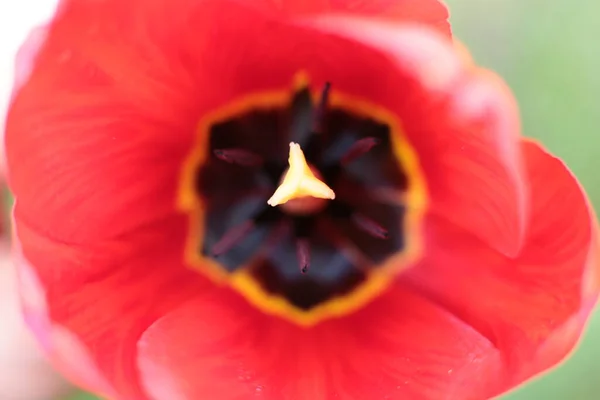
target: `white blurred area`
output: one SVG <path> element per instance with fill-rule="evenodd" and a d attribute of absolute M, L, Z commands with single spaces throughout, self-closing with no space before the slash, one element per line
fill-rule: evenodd
<path fill-rule="evenodd" d="M 16 273 L 9 257 L 9 244 L 7 238 L 8 233 L 6 228 L 0 235 L 0 400 L 51 400 L 62 398 L 69 390 L 68 386 L 50 367 L 38 347 L 34 339 L 22 322 L 16 288 Z M 32 28 L 41 25 L 50 18 L 56 6 L 56 0 L 0 0 L 0 119 L 2 123 L 0 130 L 3 134 L 6 111 L 9 104 L 15 71 L 15 55 Z M 0 148 L 0 184 L 4 182 L 4 140 Z"/>
<path fill-rule="evenodd" d="M 7 255 L 8 250 L 6 244 L 1 244 L 0 253 L 0 304 L 0 400 L 53 400 L 62 398 L 67 395 L 70 390 L 69 385 L 51 368 L 41 352 L 34 338 L 24 325 L 20 312 L 15 282 L 15 271 Z"/>

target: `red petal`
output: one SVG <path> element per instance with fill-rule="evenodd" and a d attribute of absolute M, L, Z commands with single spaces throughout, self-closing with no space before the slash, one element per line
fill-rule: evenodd
<path fill-rule="evenodd" d="M 204 277 L 181 265 L 186 219 L 181 217 L 179 224 L 160 223 L 115 240 L 77 246 L 53 242 L 31 230 L 22 222 L 17 222 L 17 234 L 22 242 L 22 250 L 30 267 L 39 282 L 37 290 L 24 289 L 24 293 L 37 297 L 25 304 L 41 304 L 36 298 L 45 297 L 44 310 L 34 306 L 28 307 L 31 324 L 38 332 L 60 368 L 78 381 L 95 389 L 97 378 L 89 379 L 90 374 L 80 370 L 82 359 L 99 376 L 103 377 L 125 398 L 143 398 L 135 362 L 135 344 L 141 334 L 153 321 L 206 287 L 208 283 Z"/>
<path fill-rule="evenodd" d="M 410 30 L 347 18 L 320 17 L 316 25 L 325 31 L 337 33 L 387 53 L 393 64 L 379 71 L 378 80 L 384 81 L 384 71 L 390 73 L 387 90 L 361 88 L 361 95 L 392 110 L 399 116 L 408 139 L 416 151 L 429 188 L 432 212 L 474 232 L 491 246 L 508 255 L 515 255 L 522 245 L 526 207 L 518 144 L 519 124 L 514 100 L 500 79 L 489 73 L 477 70 L 448 43 L 428 31 Z M 423 86 L 419 89 L 408 84 L 406 75 L 416 77 Z"/>
<path fill-rule="evenodd" d="M 500 361 L 496 349 L 485 339 L 466 325 L 432 303 L 404 289 L 395 288 L 361 311 L 342 319 L 330 321 L 307 330 L 256 311 L 228 291 L 216 289 L 181 307 L 159 320 L 144 333 L 139 344 L 139 365 L 145 387 L 151 398 L 177 400 L 198 399 L 226 400 L 256 398 L 272 400 L 314 399 L 319 400 L 390 399 L 439 399 L 452 394 L 453 398 L 469 400 L 484 398 L 497 383 Z"/>
<path fill-rule="evenodd" d="M 113 398 L 117 397 L 114 389 L 99 370 L 86 347 L 79 341 L 75 335 L 60 325 L 52 323 L 49 317 L 45 291 L 35 271 L 21 255 L 18 250 L 14 257 L 19 269 L 19 287 L 22 305 L 26 322 L 44 348 L 54 367 L 72 382 L 83 388 Z"/>
<path fill-rule="evenodd" d="M 432 218 L 429 227 L 430 249 L 422 263 L 407 273 L 406 282 L 450 310 L 488 337 L 503 354 L 508 374 L 505 390 L 527 378 L 554 365 L 570 351 L 577 340 L 599 291 L 598 277 L 599 267 L 596 222 L 585 195 L 575 179 L 561 162 L 544 151 L 536 143 L 524 142 L 522 148 L 528 173 L 531 202 L 531 214 L 524 248 L 516 258 L 510 259 L 488 249 L 480 241 L 461 230 Z"/>
<path fill-rule="evenodd" d="M 444 3 L 437 0 L 288 0 L 284 1 L 276 0 L 238 0 L 266 11 L 274 11 L 289 16 L 311 15 L 341 13 L 355 15 L 361 17 L 375 18 L 397 22 L 404 22 L 421 23 L 437 29 L 441 33 L 451 36 L 448 11 Z"/>

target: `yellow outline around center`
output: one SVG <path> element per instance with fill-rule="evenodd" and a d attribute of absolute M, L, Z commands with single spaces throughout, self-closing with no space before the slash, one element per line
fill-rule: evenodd
<path fill-rule="evenodd" d="M 195 177 L 197 170 L 205 161 L 209 152 L 208 140 L 211 126 L 217 123 L 245 113 L 251 110 L 281 108 L 288 106 L 291 95 L 297 90 L 308 86 L 308 80 L 300 75 L 294 85 L 269 92 L 250 94 L 204 117 L 199 124 L 196 144 L 183 164 L 176 207 L 181 211 L 189 215 L 189 228 L 184 257 L 187 264 L 203 273 L 216 283 L 230 285 L 252 304 L 266 313 L 282 317 L 301 326 L 310 326 L 329 318 L 342 316 L 359 309 L 385 290 L 399 272 L 416 261 L 422 253 L 422 219 L 428 204 L 428 196 L 424 177 L 419 164 L 417 155 L 402 133 L 400 123 L 394 114 L 383 108 L 360 99 L 346 96 L 332 89 L 328 105 L 333 108 L 341 108 L 356 115 L 371 118 L 389 127 L 394 154 L 401 164 L 408 177 L 408 191 L 403 195 L 399 195 L 398 201 L 406 206 L 405 228 L 406 246 L 404 250 L 386 259 L 383 265 L 369 273 L 366 280 L 350 293 L 327 301 L 307 311 L 295 307 L 283 297 L 265 292 L 244 266 L 232 273 L 228 272 L 213 260 L 197 253 L 204 236 L 204 205 L 195 192 Z M 316 102 L 320 93 L 313 92 L 313 97 Z"/>

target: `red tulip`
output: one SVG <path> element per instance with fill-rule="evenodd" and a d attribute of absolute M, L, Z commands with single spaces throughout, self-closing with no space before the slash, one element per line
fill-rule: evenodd
<path fill-rule="evenodd" d="M 451 41 L 445 8 L 434 0 L 307 1 L 191 0 L 63 1 L 27 80 L 16 96 L 7 123 L 7 148 L 19 250 L 22 291 L 27 319 L 58 367 L 79 384 L 115 400 L 344 399 L 483 399 L 502 393 L 563 359 L 576 343 L 598 293 L 597 231 L 593 213 L 581 187 L 562 162 L 531 141 L 521 138 L 514 100 L 499 78 L 474 66 Z"/>

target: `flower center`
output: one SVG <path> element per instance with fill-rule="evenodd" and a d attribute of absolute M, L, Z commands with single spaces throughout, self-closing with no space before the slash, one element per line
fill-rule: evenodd
<path fill-rule="evenodd" d="M 304 86 L 294 92 L 291 101 L 280 95 L 247 101 L 207 123 L 201 135 L 202 144 L 186 163 L 182 188 L 183 199 L 195 198 L 192 206 L 184 207 L 191 215 L 188 260 L 210 276 L 219 275 L 252 302 L 267 311 L 302 320 L 318 319 L 317 314 L 340 314 L 365 302 L 383 288 L 392 275 L 407 265 L 414 256 L 418 233 L 415 215 L 421 208 L 409 203 L 424 196 L 410 196 L 412 190 L 420 190 L 418 184 L 412 185 L 415 175 L 401 164 L 397 150 L 403 146 L 390 125 L 365 113 L 330 102 L 330 88 L 328 83 L 314 102 L 308 87 Z"/>

